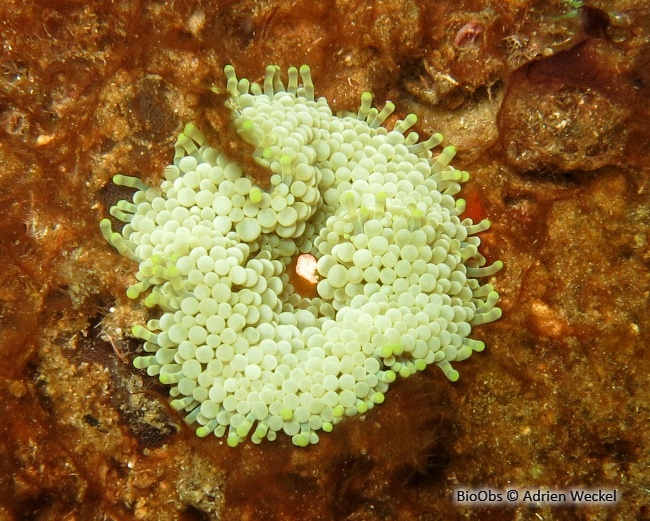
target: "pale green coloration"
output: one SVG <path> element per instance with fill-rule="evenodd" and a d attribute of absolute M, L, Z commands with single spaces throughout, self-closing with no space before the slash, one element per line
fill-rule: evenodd
<path fill-rule="evenodd" d="M 498 296 L 491 284 L 480 285 L 476 277 L 492 276 L 503 264 L 499 261 L 486 268 L 475 233 L 488 229 L 490 223 L 459 219 L 465 202 L 453 198 L 469 175 L 450 166 L 456 149 L 448 146 L 435 156 L 430 151 L 443 141 L 439 133 L 420 143 L 417 134 L 408 131 L 418 120 L 412 113 L 389 130 L 381 125 L 395 107 L 390 102 L 380 111 L 372 106 L 372 95 L 364 92 L 358 114 L 333 115 L 324 97 L 316 100 L 308 66 L 289 69 L 288 86 L 282 84 L 278 66 L 268 66 L 263 86 L 236 78 L 234 68 L 225 68 L 234 124 L 242 138 L 255 147 L 253 158 L 270 171 L 270 189 L 255 186 L 238 165 L 211 146 L 194 124 L 187 125 L 176 141 L 174 161 L 159 188 L 150 188 L 136 178 L 116 176 L 114 182 L 137 189 L 132 202 L 120 201 L 110 213 L 126 223 L 120 233 L 112 232 L 109 220 L 101 221 L 102 234 L 120 253 L 139 263 L 137 282 L 126 290 L 130 299 L 148 292 L 144 304 L 163 310 L 159 319 L 133 327 L 133 335 L 144 340 L 145 356 L 136 357 L 133 364 L 171 387 L 172 407 L 185 411 L 187 423 L 198 423 L 197 436 L 217 435 L 233 447 L 249 437 L 255 443 L 275 439 L 281 430 L 299 447 L 318 442 L 318 431 L 330 432 L 343 417 L 363 414 L 384 401 L 390 384 L 436 363 L 451 381 L 459 377 L 451 364 L 484 349 L 484 343 L 468 338 L 472 326 L 499 319 Z M 318 296 L 309 300 L 295 293 L 285 268 L 298 253 L 309 253 L 317 257 Z"/>

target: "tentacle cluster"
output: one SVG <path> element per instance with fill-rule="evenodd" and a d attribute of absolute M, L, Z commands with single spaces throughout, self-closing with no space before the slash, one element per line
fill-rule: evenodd
<path fill-rule="evenodd" d="M 189 123 L 176 141 L 174 163 L 166 167 L 160 188 L 151 188 L 135 178 L 117 175 L 113 182 L 137 189 L 132 202 L 119 201 L 110 213 L 125 223 L 121 233 L 113 232 L 109 220 L 101 221 L 102 234 L 121 254 L 139 263 L 135 283 L 126 290 L 132 300 L 146 294 L 145 305 L 163 310 L 158 318 L 133 328 L 133 334 L 144 340 L 144 353 L 133 364 L 171 387 L 172 406 L 186 412 L 186 421 L 198 423 L 197 435 L 225 436 L 232 447 L 250 437 L 256 443 L 286 432 L 297 446 L 317 442 L 319 430 L 330 431 L 343 417 L 364 413 L 382 401 L 391 382 L 436 363 L 452 381 L 459 377 L 451 364 L 484 349 L 484 343 L 469 338 L 472 326 L 499 319 L 498 295 L 491 284 L 481 285 L 476 278 L 491 276 L 503 266 L 500 260 L 487 267 L 476 234 L 489 228 L 489 221 L 460 220 L 465 201 L 454 198 L 469 175 L 450 166 L 456 150 L 449 146 L 434 155 L 443 138 L 438 133 L 421 142 L 416 132 L 409 132 L 418 119 L 411 113 L 388 129 L 383 126 L 395 107 L 389 101 L 382 110 L 372 107 L 372 95 L 363 93 L 358 113 L 333 115 L 325 98 L 315 99 L 309 67 L 290 68 L 286 87 L 277 66 L 268 66 L 262 86 L 237 77 L 232 66 L 225 69 L 234 123 L 242 138 L 256 147 L 252 156 L 270 171 L 270 188 L 256 186 L 237 163 L 209 145 L 197 127 Z M 317 258 L 317 296 L 308 299 L 295 292 L 287 268 L 301 252 Z"/>

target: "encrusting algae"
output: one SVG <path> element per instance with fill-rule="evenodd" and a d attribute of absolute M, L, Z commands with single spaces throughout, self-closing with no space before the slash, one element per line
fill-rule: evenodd
<path fill-rule="evenodd" d="M 171 387 L 172 407 L 186 412 L 187 423 L 198 423 L 197 436 L 226 436 L 231 447 L 250 437 L 255 444 L 285 432 L 298 447 L 319 442 L 318 430 L 330 431 L 343 417 L 361 414 L 382 402 L 391 382 L 436 363 L 452 382 L 459 377 L 451 362 L 464 360 L 485 345 L 468 337 L 473 326 L 499 319 L 498 295 L 491 284 L 480 285 L 477 278 L 493 275 L 503 266 L 499 260 L 487 267 L 475 234 L 489 228 L 489 221 L 460 220 L 466 202 L 454 198 L 469 175 L 450 166 L 456 150 L 448 146 L 435 156 L 430 152 L 443 141 L 439 133 L 422 142 L 416 132 L 407 132 L 418 120 L 412 113 L 389 130 L 381 125 L 395 108 L 389 101 L 381 111 L 371 106 L 372 96 L 364 92 L 358 113 L 333 115 L 326 99 L 315 99 L 309 67 L 290 68 L 286 87 L 277 66 L 268 66 L 263 85 L 236 78 L 233 66 L 225 69 L 234 123 L 242 139 L 255 147 L 254 159 L 272 173 L 268 190 L 254 184 L 239 165 L 209 145 L 199 129 L 189 123 L 177 139 L 174 161 L 159 188 L 149 187 L 136 178 L 117 175 L 113 182 L 137 189 L 131 202 L 119 201 L 110 214 L 126 223 L 120 233 L 112 232 L 109 219 L 101 221 L 103 235 L 121 254 L 139 263 L 137 282 L 126 291 L 133 300 L 146 292 L 145 305 L 163 310 L 159 318 L 133 328 L 133 335 L 144 340 L 146 355 L 137 357 L 133 364 Z"/>

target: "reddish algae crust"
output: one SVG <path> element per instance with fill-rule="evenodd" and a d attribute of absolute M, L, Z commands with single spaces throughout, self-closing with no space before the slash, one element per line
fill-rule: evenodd
<path fill-rule="evenodd" d="M 0 7 L 3 54 L 0 82 L 0 219 L 2 275 L 0 286 L 0 429 L 0 519 L 353 519 L 650 519 L 650 503 L 645 493 L 650 456 L 648 400 L 650 361 L 644 354 L 649 338 L 648 158 L 650 15 L 643 1 L 592 2 L 573 13 L 566 2 L 416 1 L 367 5 L 357 2 L 220 2 L 218 10 L 208 3 L 56 0 L 49 2 L 7 2 Z M 461 380 L 451 385 L 432 368 L 390 388 L 390 400 L 365 417 L 348 421 L 307 451 L 281 441 L 231 450 L 216 439 L 198 440 L 166 405 L 165 391 L 129 366 L 139 346 L 125 334 L 131 325 L 146 320 L 145 309 L 126 300 L 123 289 L 133 283 L 130 263 L 106 246 L 96 226 L 114 200 L 125 196 L 105 188 L 118 171 L 157 185 L 172 154 L 174 139 L 187 121 L 194 121 L 222 148 L 237 153 L 236 135 L 229 131 L 225 92 L 209 90 L 222 84 L 222 66 L 233 62 L 241 76 L 255 77 L 269 61 L 282 66 L 310 63 L 318 90 L 337 109 L 355 110 L 360 92 L 372 91 L 377 102 L 391 99 L 403 113 L 418 113 L 421 136 L 439 130 L 459 151 L 455 164 L 473 175 L 465 188 L 476 203 L 469 211 L 491 220 L 494 226 L 481 237 L 488 262 L 503 258 L 507 267 L 495 279 L 504 312 L 502 320 L 476 329 L 487 350 L 463 364 Z M 623 498 L 613 507 L 476 509 L 452 504 L 453 489 L 512 485 L 545 488 L 619 488 Z M 456 38 L 468 23 L 484 28 L 474 39 Z"/>

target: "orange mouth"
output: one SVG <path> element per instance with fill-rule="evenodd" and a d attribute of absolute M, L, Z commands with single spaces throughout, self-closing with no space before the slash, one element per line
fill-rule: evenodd
<path fill-rule="evenodd" d="M 288 272 L 291 284 L 294 286 L 294 291 L 304 298 L 313 298 L 317 296 L 317 286 L 319 279 L 316 269 L 317 264 L 317 260 L 312 254 L 302 254 L 294 257 L 288 267 Z"/>

